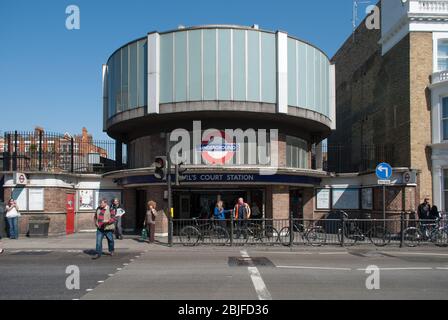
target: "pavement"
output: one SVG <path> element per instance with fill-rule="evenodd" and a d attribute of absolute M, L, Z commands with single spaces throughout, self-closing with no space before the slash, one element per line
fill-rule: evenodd
<path fill-rule="evenodd" d="M 125 300 L 237 300 L 241 301 L 262 300 L 312 300 L 316 299 L 333 300 L 389 300 L 404 299 L 445 300 L 448 296 L 448 248 L 426 247 L 401 249 L 396 247 L 376 248 L 371 246 L 346 248 L 334 247 L 295 247 L 291 249 L 286 247 L 197 247 L 191 248 L 143 243 L 132 237 L 116 242 L 117 253 L 114 257 L 105 256 L 96 261 L 90 259 L 95 242 L 93 234 L 78 234 L 72 236 L 44 239 L 21 239 L 17 241 L 9 240 L 1 241 L 6 253 L 0 256 L 0 299 L 71 299 L 94 300 L 102 299 Z M 68 290 L 65 285 L 67 277 L 66 268 L 69 264 L 80 268 L 80 290 Z M 366 272 L 372 265 L 379 276 L 377 283 L 379 290 L 369 290 L 366 285 L 371 274 Z"/>

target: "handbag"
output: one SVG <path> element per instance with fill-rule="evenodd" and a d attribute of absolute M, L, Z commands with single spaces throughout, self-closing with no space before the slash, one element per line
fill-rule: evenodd
<path fill-rule="evenodd" d="M 148 233 L 146 228 L 143 228 L 141 234 L 141 239 L 144 241 L 148 239 Z"/>

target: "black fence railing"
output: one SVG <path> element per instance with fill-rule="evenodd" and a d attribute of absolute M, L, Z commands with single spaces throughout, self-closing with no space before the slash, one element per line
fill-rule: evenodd
<path fill-rule="evenodd" d="M 348 247 L 358 245 L 373 245 L 379 247 L 383 247 L 391 245 L 402 247 L 414 247 L 424 244 L 431 244 L 441 247 L 448 247 L 448 226 L 446 215 L 442 218 L 435 220 L 426 220 L 410 219 L 411 213 L 403 213 L 399 219 L 349 219 L 344 216 L 336 219 L 309 220 L 303 219 L 254 219 L 238 221 L 232 219 L 224 220 L 177 219 L 173 220 L 173 231 L 172 241 L 174 245 L 193 246 L 204 245 L 227 246 L 261 245 L 274 246 L 298 246 L 302 245 L 313 246 L 319 246 L 332 245 Z"/>
<path fill-rule="evenodd" d="M 329 144 L 322 147 L 323 168 L 325 171 L 341 173 L 358 172 L 362 172 L 374 170 L 378 164 L 378 163 L 385 162 L 395 165 L 394 156 L 394 145 L 365 145 L 356 147 L 351 145 L 333 145 Z"/>
<path fill-rule="evenodd" d="M 3 171 L 48 172 L 97 173 L 120 169 L 124 167 L 126 163 L 125 157 L 126 153 L 122 145 L 118 145 L 112 140 L 94 140 L 89 136 L 72 136 L 46 132 L 36 130 L 33 132 L 6 132 L 3 137 L 2 168 Z"/>

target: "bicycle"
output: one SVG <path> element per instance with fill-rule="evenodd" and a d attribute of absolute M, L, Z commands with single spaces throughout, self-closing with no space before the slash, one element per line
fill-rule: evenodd
<path fill-rule="evenodd" d="M 269 224 L 266 224 L 266 221 L 258 221 L 256 222 L 247 222 L 246 225 L 241 228 L 241 230 L 236 229 L 236 231 L 244 237 L 246 243 L 248 243 L 250 238 L 252 241 L 250 242 L 258 242 L 263 243 L 274 244 L 278 242 L 278 236 L 279 234 L 275 227 Z"/>
<path fill-rule="evenodd" d="M 429 241 L 439 247 L 448 247 L 448 225 L 442 226 L 442 218 L 438 218 L 432 223 L 421 223 L 425 221 L 417 221 L 417 227 L 409 227 L 404 230 L 403 240 L 406 246 L 411 247 L 416 247 L 420 245 L 424 241 Z"/>
<path fill-rule="evenodd" d="M 363 242 L 367 239 L 374 245 L 378 247 L 382 247 L 386 246 L 390 243 L 392 238 L 391 234 L 385 227 L 385 221 L 383 226 L 374 224 L 382 221 L 373 221 L 374 225 L 365 233 L 362 231 L 357 222 L 357 220 L 348 220 L 348 214 L 342 211 L 343 217 L 343 228 L 338 228 L 338 241 L 342 244 L 346 245 L 353 246 L 359 241 Z"/>
<path fill-rule="evenodd" d="M 208 238 L 211 244 L 215 243 L 219 245 L 225 246 L 229 242 L 230 238 L 229 234 L 227 229 L 217 224 L 215 220 L 211 220 L 206 222 L 207 223 L 200 224 L 197 218 L 192 219 L 194 225 L 186 226 L 181 229 L 180 234 L 180 238 L 181 242 L 184 246 L 188 246 L 192 247 L 197 245 L 200 240 L 203 244 Z"/>
<path fill-rule="evenodd" d="M 307 243 L 313 246 L 322 246 L 326 244 L 327 236 L 325 229 L 321 226 L 317 226 L 311 222 L 309 227 L 306 228 L 304 224 L 297 223 L 293 222 L 293 244 L 296 237 L 296 234 L 300 236 L 305 244 Z M 290 226 L 288 226 L 283 228 L 280 232 L 279 238 L 281 243 L 285 246 L 289 246 L 291 241 Z"/>

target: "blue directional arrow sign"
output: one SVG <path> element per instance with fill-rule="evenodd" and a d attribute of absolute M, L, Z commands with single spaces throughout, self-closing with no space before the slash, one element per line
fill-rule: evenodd
<path fill-rule="evenodd" d="M 379 180 L 388 180 L 391 178 L 393 171 L 392 166 L 387 163 L 382 163 L 378 165 L 376 169 L 376 174 Z"/>

